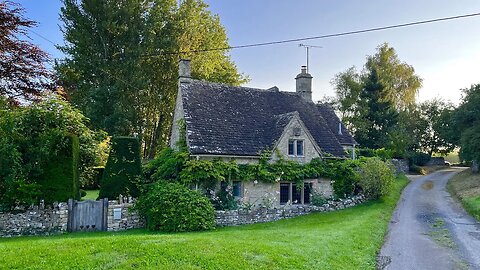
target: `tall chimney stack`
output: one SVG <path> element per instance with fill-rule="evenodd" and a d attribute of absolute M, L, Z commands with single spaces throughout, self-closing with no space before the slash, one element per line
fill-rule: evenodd
<path fill-rule="evenodd" d="M 179 62 L 179 78 L 180 82 L 191 82 L 191 68 L 190 64 L 191 60 L 187 59 L 181 59 Z"/>
<path fill-rule="evenodd" d="M 301 73 L 296 76 L 296 92 L 300 94 L 301 97 L 310 102 L 313 102 L 312 97 L 312 78 L 313 78 L 308 72 L 307 74 L 306 66 L 302 66 L 301 71 Z"/>

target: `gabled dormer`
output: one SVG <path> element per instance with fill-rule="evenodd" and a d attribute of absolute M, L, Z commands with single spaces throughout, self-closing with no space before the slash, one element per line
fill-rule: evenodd
<path fill-rule="evenodd" d="M 314 158 L 321 158 L 322 156 L 320 148 L 307 128 L 301 119 L 300 114 L 296 111 L 276 116 L 277 120 L 276 129 L 280 131 L 279 136 L 275 144 L 272 159 L 275 160 L 281 158 L 277 155 L 279 154 L 286 159 L 302 163 L 310 162 Z"/>

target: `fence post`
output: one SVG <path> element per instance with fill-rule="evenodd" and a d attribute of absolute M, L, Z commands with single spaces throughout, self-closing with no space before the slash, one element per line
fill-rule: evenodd
<path fill-rule="evenodd" d="M 72 232 L 73 230 L 72 225 L 73 227 L 73 220 L 74 216 L 73 209 L 74 200 L 71 198 L 69 199 L 68 200 L 68 215 L 67 226 L 67 230 L 68 232 Z"/>
<path fill-rule="evenodd" d="M 108 198 L 103 198 L 102 201 L 103 218 L 102 221 L 103 229 L 104 231 L 108 231 Z"/>

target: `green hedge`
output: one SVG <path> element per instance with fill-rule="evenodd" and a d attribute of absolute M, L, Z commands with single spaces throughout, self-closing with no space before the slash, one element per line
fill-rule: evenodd
<path fill-rule="evenodd" d="M 99 198 L 105 198 L 114 199 L 120 195 L 127 195 L 135 197 L 139 195 L 138 185 L 140 181 L 142 173 L 140 155 L 140 146 L 138 138 L 128 137 L 114 137 L 112 140 L 112 145 L 109 157 L 106 164 L 100 188 Z"/>
<path fill-rule="evenodd" d="M 68 135 L 62 140 L 66 140 L 58 145 L 61 147 L 57 150 L 56 155 L 48 162 L 43 170 L 43 174 L 39 178 L 38 183 L 41 187 L 41 194 L 46 203 L 59 202 L 67 201 L 69 198 L 80 199 L 79 187 L 80 183 L 79 178 L 79 140 L 77 136 L 73 135 Z"/>

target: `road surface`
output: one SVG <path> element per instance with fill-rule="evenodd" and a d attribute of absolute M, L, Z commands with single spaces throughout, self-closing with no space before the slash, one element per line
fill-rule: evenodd
<path fill-rule="evenodd" d="M 463 169 L 457 168 L 451 168 L 446 170 L 438 171 L 426 176 L 410 176 L 411 182 L 404 190 L 390 223 L 389 231 L 378 258 L 378 268 L 388 270 L 433 269 L 437 270 L 448 269 L 471 269 L 480 270 L 480 224 L 470 216 L 454 201 L 446 190 L 446 183 L 452 176 Z"/>

